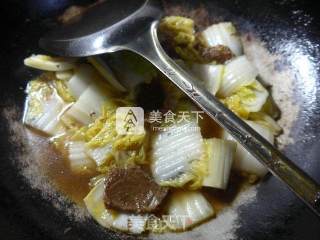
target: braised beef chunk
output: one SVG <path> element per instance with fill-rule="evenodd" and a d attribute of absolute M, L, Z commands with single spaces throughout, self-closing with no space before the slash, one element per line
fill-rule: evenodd
<path fill-rule="evenodd" d="M 105 192 L 104 201 L 107 208 L 129 212 L 139 213 L 143 213 L 155 211 L 166 196 L 168 192 L 168 189 L 160 186 L 156 184 L 156 183 L 146 171 L 139 167 L 131 167 L 126 169 L 122 168 L 115 168 L 109 171 L 105 183 Z"/>
<path fill-rule="evenodd" d="M 220 64 L 222 64 L 229 60 L 234 56 L 232 52 L 228 47 L 221 45 L 217 45 L 217 46 L 202 48 L 198 49 L 200 50 L 200 53 L 205 62 L 210 62 L 215 61 Z"/>

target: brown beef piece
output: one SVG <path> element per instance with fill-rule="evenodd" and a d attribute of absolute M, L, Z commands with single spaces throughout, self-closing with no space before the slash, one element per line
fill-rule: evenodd
<path fill-rule="evenodd" d="M 199 51 L 201 55 L 205 62 L 210 62 L 215 61 L 220 64 L 222 64 L 226 62 L 226 61 L 230 59 L 234 56 L 232 52 L 228 47 L 221 45 L 217 45 L 217 46 L 201 48 Z"/>
<path fill-rule="evenodd" d="M 122 168 L 115 168 L 110 170 L 106 178 L 105 185 L 105 192 L 104 201 L 107 208 L 129 212 L 139 213 L 143 213 L 155 211 L 168 193 L 168 189 L 157 185 L 148 173 L 139 167 L 130 167 L 126 169 Z"/>

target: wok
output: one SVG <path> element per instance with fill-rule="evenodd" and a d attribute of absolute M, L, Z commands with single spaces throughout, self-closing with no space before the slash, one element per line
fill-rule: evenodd
<path fill-rule="evenodd" d="M 65 8 L 74 4 L 87 4 L 91 1 L 57 0 L 53 1 L 45 0 L 7 0 L 2 2 L 0 9 L 1 27 L 1 50 L 0 71 L 1 75 L 0 102 L 1 107 L 0 130 L 0 234 L 5 239 L 135 239 L 136 237 L 105 230 L 89 219 L 78 221 L 67 216 L 65 209 L 73 206 L 69 202 L 62 208 L 57 208 L 54 203 L 55 194 L 49 195 L 31 186 L 22 171 L 21 160 L 25 155 L 25 142 L 24 135 L 20 134 L 24 100 L 25 96 L 24 90 L 28 81 L 38 74 L 23 66 L 23 59 L 33 53 L 42 51 L 38 48 L 38 39 L 47 31 L 56 25 L 56 16 L 62 13 Z M 279 71 L 286 68 L 295 76 L 292 84 L 294 101 L 299 110 L 290 131 L 291 141 L 283 148 L 284 153 L 298 165 L 310 174 L 315 180 L 320 181 L 320 141 L 318 137 L 320 133 L 320 74 L 318 64 L 320 57 L 320 27 L 316 3 L 306 1 L 286 0 L 265 1 L 261 0 L 249 0 L 245 1 L 231 0 L 220 1 L 216 0 L 190 1 L 166 1 L 171 5 L 181 5 L 187 7 L 196 7 L 201 4 L 207 9 L 214 20 L 230 20 L 235 22 L 242 33 L 250 32 L 263 41 L 270 52 L 281 57 L 276 60 L 276 66 Z M 320 239 L 320 220 L 295 197 L 286 187 L 273 177 L 269 176 L 258 185 L 256 196 L 250 203 L 241 205 L 236 210 L 238 216 L 232 230 L 231 239 Z M 220 239 L 222 235 L 217 235 L 213 229 L 211 238 Z M 197 237 L 190 235 L 190 240 Z M 225 235 L 223 239 L 227 239 L 229 235 Z"/>

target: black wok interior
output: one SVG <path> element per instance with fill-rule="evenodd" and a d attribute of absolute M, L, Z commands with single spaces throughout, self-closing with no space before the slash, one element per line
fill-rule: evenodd
<path fill-rule="evenodd" d="M 130 239 L 134 237 L 109 232 L 96 224 L 91 219 L 82 223 L 71 221 L 65 216 L 64 212 L 52 207 L 51 202 L 42 198 L 40 191 L 32 190 L 23 177 L 16 170 L 16 159 L 23 146 L 17 142 L 13 143 L 7 140 L 13 132 L 7 128 L 9 123 L 4 113 L 11 109 L 16 109 L 18 114 L 13 118 L 17 121 L 21 120 L 24 97 L 24 89 L 28 81 L 38 73 L 23 66 L 23 59 L 33 53 L 42 51 L 38 48 L 38 39 L 49 29 L 55 26 L 55 17 L 63 11 L 68 5 L 89 3 L 92 1 L 60 0 L 3 0 L 0 7 L 1 28 L 0 69 L 1 78 L 0 99 L 1 112 L 0 125 L 0 231 L 1 239 L 98 239 Z M 320 21 L 317 3 L 312 1 L 280 0 L 267 1 L 259 0 L 225 0 L 187 1 L 169 1 L 173 4 L 181 4 L 189 6 L 197 6 L 202 3 L 209 11 L 213 15 L 222 19 L 235 21 L 243 32 L 251 30 L 265 42 L 272 53 L 282 54 L 283 61 L 279 61 L 279 67 L 286 65 L 291 67 L 296 77 L 294 98 L 300 107 L 300 112 L 291 133 L 296 143 L 285 147 L 286 154 L 320 183 L 320 115 L 320 64 Z M 320 220 L 311 212 L 282 184 L 275 178 L 270 176 L 259 185 L 257 198 L 253 203 L 240 208 L 240 218 L 239 227 L 236 231 L 238 239 L 301 239 L 316 240 L 320 239 Z M 304 64 L 294 59 L 304 56 Z M 241 24 L 248 21 L 253 24 Z"/>

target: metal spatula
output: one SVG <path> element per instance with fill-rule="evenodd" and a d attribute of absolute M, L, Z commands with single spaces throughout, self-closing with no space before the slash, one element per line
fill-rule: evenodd
<path fill-rule="evenodd" d="M 63 56 L 89 56 L 113 52 L 121 50 L 129 50 L 141 55 L 148 60 L 155 66 L 194 101 L 201 108 L 221 126 L 225 129 L 254 156 L 269 169 L 271 173 L 280 179 L 320 217 L 320 186 L 314 180 L 276 149 L 267 141 L 238 117 L 229 110 L 216 98 L 201 86 L 198 81 L 194 79 L 165 54 L 159 42 L 157 35 L 158 20 L 161 18 L 163 13 L 160 1 L 154 0 L 136 0 L 132 1 L 122 0 L 109 0 L 90 9 L 73 23 L 62 27 L 44 37 L 40 41 L 40 46 L 45 49 L 55 54 Z"/>

